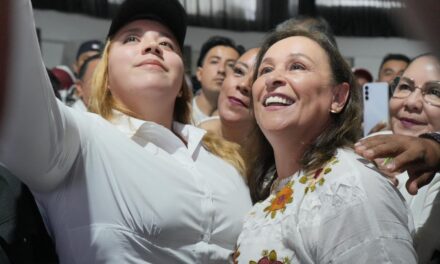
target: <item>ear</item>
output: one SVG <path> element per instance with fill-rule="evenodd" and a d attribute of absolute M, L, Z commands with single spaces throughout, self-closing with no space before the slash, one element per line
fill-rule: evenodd
<path fill-rule="evenodd" d="M 196 76 L 198 81 L 201 82 L 202 75 L 203 73 L 203 69 L 202 67 L 198 67 L 196 72 Z"/>
<path fill-rule="evenodd" d="M 77 81 L 75 84 L 75 89 L 76 93 L 78 96 L 78 97 L 82 98 L 83 96 L 83 90 L 82 83 L 81 81 Z"/>
<path fill-rule="evenodd" d="M 345 105 L 347 101 L 350 91 L 350 87 L 348 83 L 344 82 L 333 87 L 333 98 L 332 100 L 330 112 L 333 113 L 337 113 L 341 112 Z"/>

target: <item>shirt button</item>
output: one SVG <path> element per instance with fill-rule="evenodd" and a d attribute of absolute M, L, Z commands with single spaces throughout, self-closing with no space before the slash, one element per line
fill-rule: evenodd
<path fill-rule="evenodd" d="M 205 242 L 209 242 L 211 235 L 208 233 L 204 233 L 202 236 L 202 240 Z"/>

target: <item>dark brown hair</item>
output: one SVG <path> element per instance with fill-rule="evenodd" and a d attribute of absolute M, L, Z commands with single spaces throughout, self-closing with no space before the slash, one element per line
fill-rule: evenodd
<path fill-rule="evenodd" d="M 360 105 L 361 97 L 360 90 L 356 88 L 355 80 L 351 70 L 347 63 L 336 47 L 332 43 L 324 33 L 317 31 L 310 32 L 298 29 L 287 29 L 274 32 L 265 39 L 257 57 L 256 69 L 258 69 L 265 54 L 270 47 L 277 42 L 286 38 L 294 36 L 301 36 L 306 37 L 316 42 L 324 50 L 328 57 L 333 79 L 332 81 L 334 85 L 344 83 L 348 83 L 350 87 L 350 91 L 347 102 L 341 112 L 337 113 L 331 113 L 331 118 L 328 126 L 306 149 L 300 162 L 303 170 L 311 170 L 316 169 L 321 166 L 333 156 L 338 148 L 345 147 L 351 147 L 359 138 L 361 130 L 361 110 Z M 260 129 L 255 130 L 255 144 L 251 144 L 253 156 L 253 160 L 249 160 L 248 180 L 252 198 L 254 202 L 265 199 L 269 194 L 270 187 L 275 177 L 273 172 L 275 167 L 275 161 L 272 147 L 262 133 Z M 258 70 L 256 70 L 253 77 L 254 82 L 258 76 Z"/>

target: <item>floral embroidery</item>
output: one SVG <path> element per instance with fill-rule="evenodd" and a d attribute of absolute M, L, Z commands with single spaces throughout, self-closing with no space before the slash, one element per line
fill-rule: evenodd
<path fill-rule="evenodd" d="M 286 207 L 287 204 L 292 203 L 294 190 L 292 188 L 293 183 L 294 185 L 294 181 L 290 181 L 292 182 L 287 183 L 276 195 L 270 202 L 272 203 L 263 210 L 267 213 L 266 218 L 270 213 L 271 217 L 271 218 L 275 218 L 277 211 L 281 211 L 282 213 L 285 211 Z"/>
<path fill-rule="evenodd" d="M 233 264 L 238 264 L 238 257 L 240 256 L 239 245 L 237 246 L 236 244 L 235 249 L 234 253 L 233 251 L 232 258 Z"/>
<path fill-rule="evenodd" d="M 307 194 L 309 190 L 312 192 L 316 189 L 316 185 L 317 183 L 320 187 L 321 186 L 323 185 L 325 181 L 324 176 L 325 175 L 331 172 L 332 170 L 331 166 L 339 162 L 340 161 L 335 158 L 337 157 L 332 157 L 323 168 L 320 168 L 312 171 L 306 174 L 299 179 L 299 182 L 303 184 L 307 184 L 307 186 L 305 189 L 305 194 Z"/>
<path fill-rule="evenodd" d="M 282 260 L 278 260 L 277 254 L 275 250 L 271 250 L 269 253 L 267 250 L 263 250 L 262 254 L 263 256 L 258 262 L 254 261 L 249 261 L 249 264 L 289 264 L 291 263 L 289 258 L 287 257 L 283 258 Z"/>

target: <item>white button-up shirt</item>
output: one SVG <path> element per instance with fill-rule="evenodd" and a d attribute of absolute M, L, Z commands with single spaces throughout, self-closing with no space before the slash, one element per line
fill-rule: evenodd
<path fill-rule="evenodd" d="M 54 238 L 61 263 L 225 263 L 233 250 L 242 225 L 242 218 L 251 206 L 248 188 L 243 179 L 232 165 L 207 151 L 202 144 L 203 131 L 190 125 L 173 123 L 173 132 L 157 124 L 134 119 L 117 112 L 112 124 L 95 114 L 79 112 L 64 105 L 55 99 L 42 63 L 31 12 L 30 1 L 26 0 L 12 0 L 13 48 L 11 58 L 8 102 L 0 136 L 0 161 L 27 184 L 34 193 L 43 215 L 46 224 Z M 174 133 L 187 141 L 186 145 Z"/>

